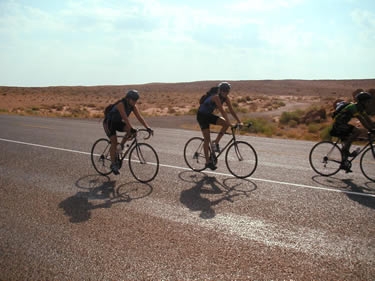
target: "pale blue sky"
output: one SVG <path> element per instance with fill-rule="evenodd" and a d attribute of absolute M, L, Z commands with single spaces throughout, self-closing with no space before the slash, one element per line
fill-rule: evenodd
<path fill-rule="evenodd" d="M 213 1 L 193 0 L 188 1 L 168 0 L 20 0 L 0 0 L 0 85 L 7 86 L 109 85 L 141 84 L 155 82 L 183 82 L 209 80 L 315 79 L 352 79 L 375 78 L 375 0 L 217 0 Z"/>

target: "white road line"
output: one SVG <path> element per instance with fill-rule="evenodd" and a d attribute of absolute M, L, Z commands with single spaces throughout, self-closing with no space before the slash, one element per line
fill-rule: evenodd
<path fill-rule="evenodd" d="M 249 180 L 276 184 L 283 185 L 291 186 L 300 188 L 304 188 L 317 190 L 321 190 L 331 192 L 335 192 L 348 194 L 366 197 L 370 197 L 375 198 L 375 194 L 369 194 L 336 189 L 318 186 L 314 186 L 294 183 L 285 182 L 265 179 L 250 177 Z M 75 153 L 87 155 L 92 155 L 88 152 L 84 152 L 76 150 L 61 148 L 43 145 L 12 140 L 1 138 L 0 137 L 0 141 L 26 145 L 44 148 L 62 151 Z M 162 167 L 183 170 L 187 170 L 191 171 L 191 169 L 184 167 L 170 165 L 164 164 L 158 164 Z M 225 176 L 232 176 L 231 174 L 208 171 L 205 171 L 205 173 L 216 175 Z"/>
<path fill-rule="evenodd" d="M 50 149 L 62 151 L 77 153 L 87 155 L 91 155 L 91 153 L 74 150 L 61 148 L 49 146 L 25 142 L 12 140 L 0 138 L 0 141 L 3 141 L 13 143 L 26 145 L 38 147 Z"/>

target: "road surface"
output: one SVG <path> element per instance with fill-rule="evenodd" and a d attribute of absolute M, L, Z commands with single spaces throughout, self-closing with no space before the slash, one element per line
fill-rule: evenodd
<path fill-rule="evenodd" d="M 252 144 L 258 153 L 259 163 L 257 170 L 251 177 L 243 180 L 233 178 L 225 167 L 224 159 L 219 159 L 219 168 L 214 172 L 194 173 L 184 163 L 182 152 L 186 140 L 200 132 L 154 126 L 155 136 L 148 142 L 157 150 L 160 160 L 160 171 L 155 180 L 148 184 L 137 183 L 132 177 L 126 164 L 120 171 L 121 175 L 105 177 L 97 175 L 90 163 L 90 150 L 93 142 L 104 135 L 99 121 L 10 116 L 0 115 L 0 280 L 267 280 L 373 280 L 375 276 L 375 183 L 367 181 L 359 169 L 359 163 L 355 161 L 352 174 L 341 173 L 327 179 L 316 175 L 309 166 L 308 154 L 314 142 L 251 137 L 240 137 Z"/>

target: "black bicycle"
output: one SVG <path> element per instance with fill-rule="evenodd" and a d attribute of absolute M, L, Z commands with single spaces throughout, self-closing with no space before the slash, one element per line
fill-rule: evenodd
<path fill-rule="evenodd" d="M 133 176 L 140 182 L 145 183 L 152 181 L 158 173 L 159 169 L 159 159 L 157 154 L 153 147 L 150 144 L 138 141 L 138 137 L 146 140 L 151 137 L 151 132 L 144 129 L 139 129 L 128 137 L 128 135 L 118 136 L 118 143 L 129 141 L 125 149 L 120 152 L 116 152 L 116 160 L 119 168 L 121 168 L 124 158 L 129 155 L 128 161 L 130 170 Z M 99 138 L 93 145 L 91 151 L 91 160 L 94 167 L 97 172 L 102 175 L 108 175 L 112 173 L 111 167 L 110 148 L 111 144 L 109 139 L 105 138 Z"/>
<path fill-rule="evenodd" d="M 255 172 L 258 162 L 257 154 L 254 148 L 248 143 L 244 141 L 238 141 L 236 138 L 236 131 L 241 127 L 237 124 L 231 128 L 232 137 L 221 151 L 215 153 L 210 144 L 209 151 L 212 162 L 216 165 L 219 157 L 226 149 L 225 158 L 225 162 L 227 167 L 231 174 L 238 178 L 245 178 L 250 176 Z M 204 151 L 204 139 L 201 137 L 193 137 L 186 142 L 184 149 L 184 158 L 187 165 L 194 171 L 200 172 L 206 168 L 205 165 L 206 161 Z M 252 126 L 249 123 L 247 127 Z"/>
<path fill-rule="evenodd" d="M 342 143 L 342 139 L 338 138 L 336 142 L 328 141 L 322 141 L 318 143 L 311 149 L 309 157 L 310 165 L 314 171 L 323 176 L 331 176 L 337 173 L 341 168 L 349 172 L 352 166 L 352 161 L 361 155 L 360 162 L 360 168 L 364 176 L 375 183 L 375 150 L 374 137 L 375 131 L 368 132 L 368 138 L 366 138 L 367 144 L 356 153 L 343 162 Z"/>

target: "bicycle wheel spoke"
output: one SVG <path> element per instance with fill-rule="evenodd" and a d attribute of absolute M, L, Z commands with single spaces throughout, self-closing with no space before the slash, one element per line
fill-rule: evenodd
<path fill-rule="evenodd" d="M 248 142 L 238 141 L 231 145 L 228 149 L 226 153 L 225 161 L 228 169 L 233 175 L 239 178 L 245 178 L 251 176 L 255 172 L 257 165 L 258 160 L 256 152 L 252 146 Z"/>
<path fill-rule="evenodd" d="M 310 164 L 314 171 L 321 175 L 326 176 L 330 176 L 336 174 L 340 169 L 342 159 L 341 150 L 337 145 L 332 142 L 328 141 L 323 141 L 318 143 L 311 149 L 309 157 Z"/>
<path fill-rule="evenodd" d="M 195 171 L 202 171 L 205 167 L 205 161 L 206 163 L 203 146 L 204 143 L 203 138 L 198 137 L 194 137 L 187 142 L 184 149 L 184 157 L 185 161 L 189 168 L 190 168 Z"/>
<path fill-rule="evenodd" d="M 129 164 L 130 170 L 133 175 L 138 181 L 146 183 L 154 179 L 158 173 L 159 167 L 159 161 L 158 156 L 156 152 L 149 144 L 143 143 L 139 143 L 130 151 L 129 158 Z"/>
<path fill-rule="evenodd" d="M 93 166 L 98 173 L 102 175 L 107 175 L 111 173 L 112 172 L 110 166 L 111 166 L 110 151 L 110 143 L 108 139 L 103 138 L 96 141 L 93 146 L 91 152 L 91 161 L 93 165 Z"/>

